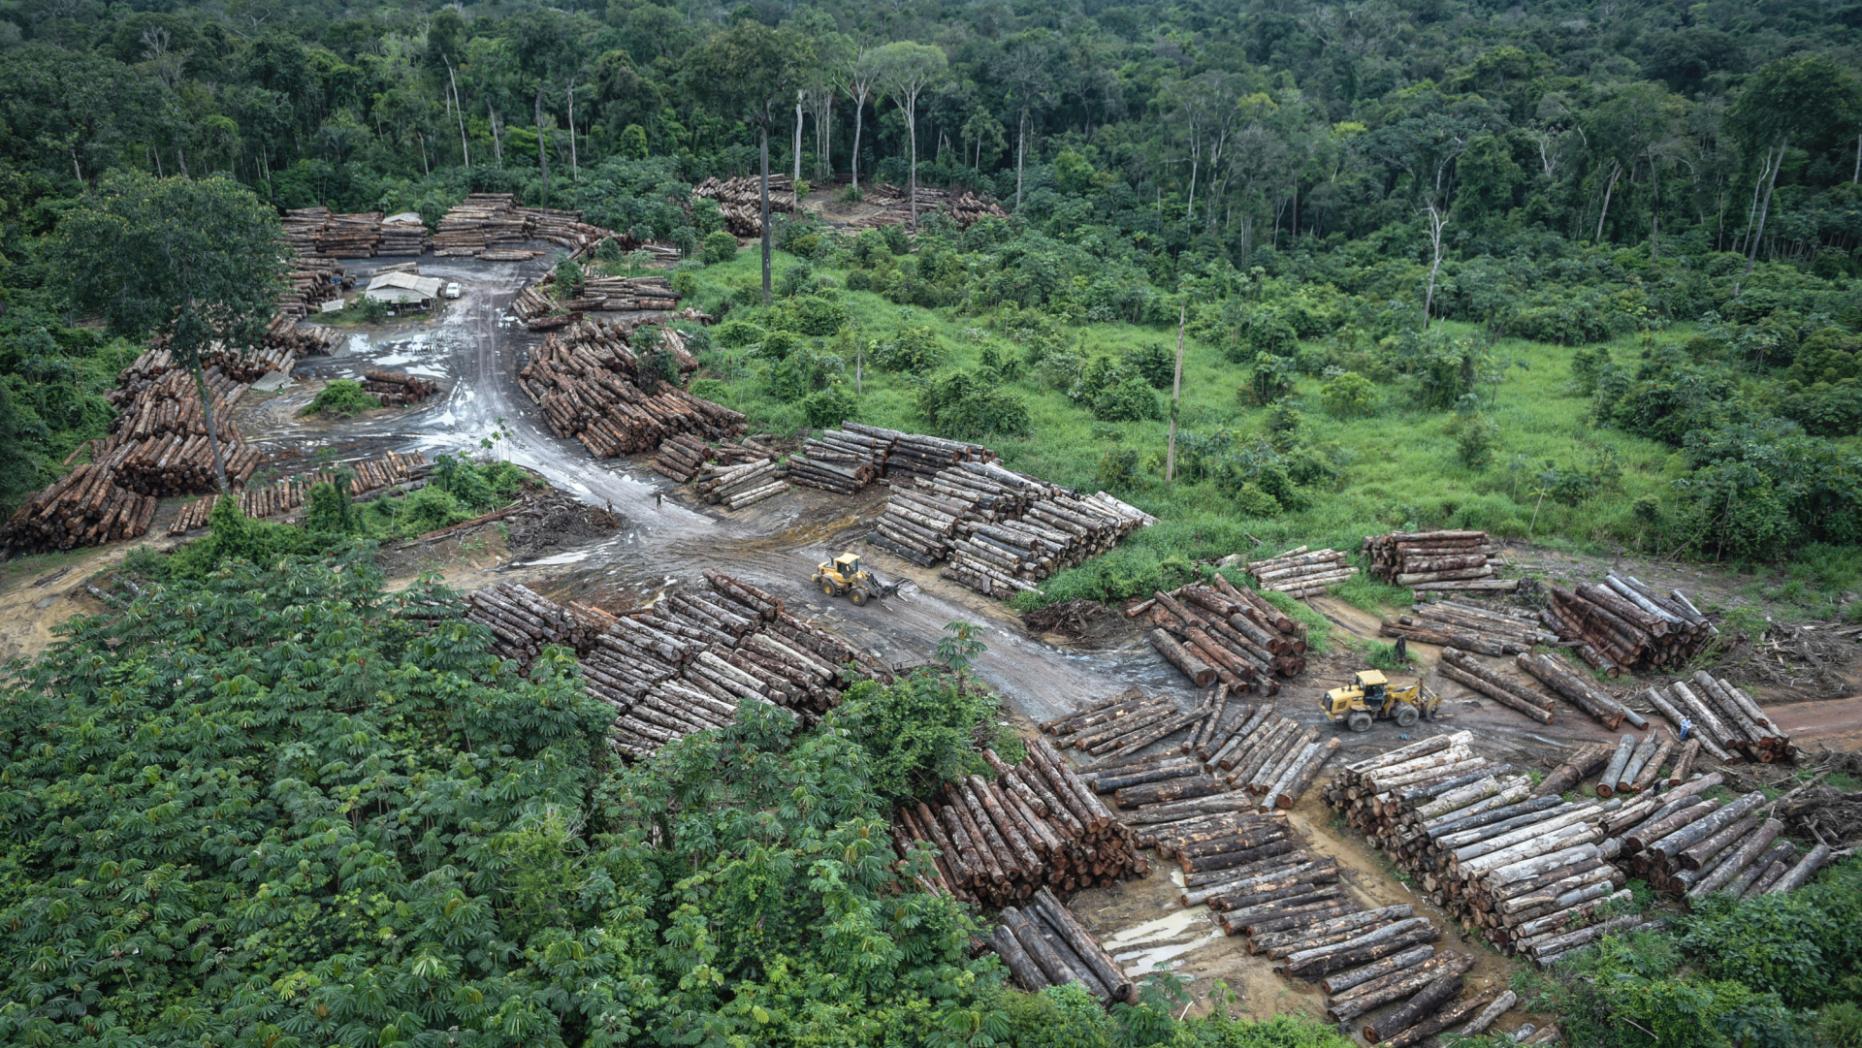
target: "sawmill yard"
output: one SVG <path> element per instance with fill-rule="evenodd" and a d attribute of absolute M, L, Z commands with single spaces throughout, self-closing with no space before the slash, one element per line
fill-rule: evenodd
<path fill-rule="evenodd" d="M 1812 564 L 1746 571 L 1608 552 L 1638 527 L 1636 501 L 1669 481 L 1671 452 L 1651 441 L 1584 425 L 1567 350 L 1510 339 L 1497 345 L 1491 413 L 1502 422 L 1499 455 L 1529 473 L 1543 460 L 1604 455 L 1617 466 L 1607 492 L 1571 507 L 1458 464 L 1448 423 L 1388 399 L 1368 416 L 1335 418 L 1313 409 L 1294 434 L 1334 470 L 1273 515 L 1239 515 L 1214 476 L 1165 485 L 1155 477 L 1165 431 L 1162 420 L 1098 421 L 1065 392 L 1025 374 L 1004 384 L 1028 402 L 1027 434 L 986 438 L 1004 467 L 1088 493 L 1112 484 L 1156 521 L 1007 601 L 864 541 L 898 492 L 921 482 L 901 472 L 850 495 L 795 484 L 731 511 L 653 472 L 651 454 L 596 460 L 582 443 L 554 433 L 518 376 L 545 338 L 510 316 L 512 300 L 552 269 L 547 255 L 533 260 L 422 259 L 422 270 L 463 284 L 464 295 L 435 316 L 346 327 L 339 348 L 258 383 L 237 404 L 234 421 L 266 462 L 250 486 L 329 465 L 388 462 L 418 451 L 421 477 L 437 455 L 483 456 L 521 466 L 529 485 L 512 504 L 472 520 L 385 542 L 377 559 L 402 587 L 427 572 L 464 591 L 519 584 L 546 603 L 619 612 L 664 601 L 714 570 L 751 586 L 894 672 L 936 661 L 947 623 L 972 622 L 984 647 L 972 667 L 1020 736 L 1138 689 L 1172 711 L 1211 757 L 1153 774 L 1186 736 L 1176 729 L 1135 746 L 1138 728 L 1082 767 L 1132 765 L 1164 788 L 1126 804 L 1123 789 L 1105 798 L 1125 818 L 1179 803 L 1191 855 L 1199 834 L 1296 843 L 1303 905 L 1182 903 L 1203 860 L 1154 855 L 1142 873 L 1081 886 L 1066 905 L 1129 978 L 1167 971 L 1183 979 L 1196 1013 L 1219 1007 L 1263 1019 L 1286 1012 L 1373 1022 L 1409 996 L 1411 985 L 1365 975 L 1373 995 L 1321 989 L 1326 959 L 1285 975 L 1288 952 L 1264 945 L 1300 914 L 1350 930 L 1315 942 L 1388 935 L 1404 965 L 1418 965 L 1415 986 L 1453 978 L 1461 1001 L 1441 1014 L 1464 1022 L 1490 1002 L 1506 1013 L 1497 1029 L 1552 1021 L 1501 996 L 1528 960 L 1470 930 L 1458 901 L 1352 827 L 1318 784 L 1402 745 L 1466 736 L 1501 777 L 1497 796 L 1516 806 L 1535 779 L 1587 744 L 1613 749 L 1619 732 L 1548 690 L 1535 697 L 1557 720 L 1545 725 L 1443 675 L 1439 644 L 1412 643 L 1409 667 L 1391 661 L 1389 621 L 1409 612 L 1409 589 L 1373 577 L 1359 546 L 1366 536 L 1430 525 L 1474 534 L 1481 577 L 1529 580 L 1524 591 L 1433 595 L 1516 612 L 1545 600 L 1536 590 L 1632 576 L 1660 594 L 1681 589 L 1720 626 L 1696 657 L 1597 683 L 1662 723 L 1636 691 L 1702 664 L 1745 684 L 1791 741 L 1793 760 L 1741 766 L 1727 781 L 1777 798 L 1815 775 L 1825 788 L 1856 788 L 1827 751 L 1862 746 L 1862 665 L 1854 626 L 1815 618 L 1848 597 Z M 1290 677 L 1237 660 L 1218 677 L 1236 686 L 1224 707 L 1160 654 L 1149 612 L 1121 599 L 1171 589 L 1184 617 L 1202 614 L 1179 587 L 1225 556 L 1239 582 L 1244 564 L 1296 546 L 1335 547 L 1356 573 L 1248 613 L 1269 630 L 1278 616 L 1304 651 Z M 807 428 L 795 399 L 774 394 L 756 342 L 726 345 L 729 324 L 746 340 L 763 311 L 730 305 L 752 298 L 754 258 L 681 270 L 688 305 L 726 318 L 702 333 L 693 392 L 743 412 L 756 446 L 792 451 Z M 101 609 L 127 548 L 160 550 L 188 541 L 167 533 L 186 502 L 166 498 L 147 538 L 94 550 L 15 557 L 0 576 L 0 643 L 9 657 L 35 655 L 69 616 Z M 934 309 L 896 306 L 867 291 L 841 293 L 850 321 L 873 345 L 928 335 L 942 363 L 959 370 L 1022 351 L 1016 335 Z M 1370 662 L 1423 679 L 1445 699 L 1436 720 L 1349 734 L 1321 714 L 1317 697 Z M 1191 336 L 1185 348 L 1183 429 L 1243 441 L 1267 430 L 1270 412 L 1238 401 L 1236 370 L 1213 346 Z M 1238 765 L 1266 786 L 1311 754 L 1313 772 L 1255 829 L 1173 785 L 1225 769 L 1213 761 L 1225 733 L 1272 749 Z M 344 417 L 304 413 L 323 389 L 386 369 L 436 383 L 433 397 Z M 908 432 L 924 430 L 921 375 L 862 362 L 859 420 Z M 848 549 L 906 589 L 863 608 L 820 594 L 809 580 L 814 565 Z M 1171 328 L 1089 323 L 1065 333 L 1083 356 L 1131 354 L 1174 338 Z M 1138 453 L 1133 477 L 1107 477 L 1101 462 L 1121 447 Z M 1792 828 L 1853 838 L 1858 826 L 1817 820 L 1803 815 Z M 1595 926 L 1596 902 L 1580 902 L 1560 934 Z M 1447 1000 L 1418 1003 L 1399 1023 L 1426 1022 Z M 806 262 L 778 253 L 777 280 L 794 280 Z M 1186 640 L 1189 660 L 1233 657 Z M 1474 781 L 1462 764 L 1449 763 L 1448 789 Z M 1318 380 L 1300 378 L 1301 403 L 1320 401 Z M 846 272 L 813 266 L 806 279 L 841 282 Z M 1257 933 L 1225 920 L 1250 914 L 1269 922 Z"/>

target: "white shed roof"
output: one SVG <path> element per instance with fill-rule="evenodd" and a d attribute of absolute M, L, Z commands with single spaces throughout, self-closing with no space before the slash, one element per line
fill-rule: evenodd
<path fill-rule="evenodd" d="M 368 285 L 367 292 L 371 297 L 399 301 L 405 301 L 416 297 L 425 299 L 438 298 L 444 281 L 437 277 L 425 277 L 406 272 L 386 272 L 375 276 Z"/>

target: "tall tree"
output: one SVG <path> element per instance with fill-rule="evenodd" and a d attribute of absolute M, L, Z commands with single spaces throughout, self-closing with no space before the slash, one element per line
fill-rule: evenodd
<path fill-rule="evenodd" d="M 854 192 L 859 190 L 859 164 L 864 112 L 878 86 L 880 68 L 877 61 L 878 49 L 863 44 L 853 45 L 849 52 L 843 52 L 843 60 L 830 66 L 837 86 L 851 98 L 854 108 L 854 135 L 852 144 L 851 183 Z"/>
<path fill-rule="evenodd" d="M 922 94 L 944 76 L 948 68 L 948 59 L 941 48 L 912 41 L 896 41 L 879 49 L 876 59 L 884 92 L 899 108 L 906 122 L 908 134 L 908 176 L 909 228 L 916 228 L 917 107 Z"/>
<path fill-rule="evenodd" d="M 714 35 L 695 51 L 686 69 L 695 93 L 755 128 L 759 137 L 761 256 L 762 295 L 764 303 L 770 302 L 772 239 L 769 199 L 769 134 L 779 115 L 794 98 L 801 78 L 799 74 L 808 53 L 807 42 L 791 30 L 770 28 L 754 22 L 742 22 Z"/>
<path fill-rule="evenodd" d="M 285 251 L 276 214 L 248 189 L 227 179 L 160 178 L 129 171 L 111 174 L 59 223 L 52 242 L 52 256 L 76 307 L 100 315 L 112 330 L 133 338 L 157 337 L 193 376 L 221 492 L 230 490 L 212 400 L 206 388 L 203 359 L 213 349 L 236 354 L 257 345 L 274 310 L 282 279 Z"/>
<path fill-rule="evenodd" d="M 1001 80 L 1007 86 L 1010 102 L 1016 115 L 1017 130 L 1015 148 L 1016 177 L 1015 206 L 1019 211 L 1022 198 L 1027 140 L 1033 119 L 1055 102 L 1056 86 L 1053 71 L 1059 47 L 1052 30 L 1038 29 L 1011 38 L 1002 52 Z"/>
<path fill-rule="evenodd" d="M 1862 107 L 1862 92 L 1853 73 L 1826 55 L 1810 55 L 1777 60 L 1756 72 L 1728 114 L 1733 128 L 1750 149 L 1763 149 L 1759 180 L 1764 189 L 1757 205 L 1756 221 L 1747 246 L 1749 274 L 1761 247 L 1777 178 L 1792 144 L 1805 145 L 1828 134 L 1832 129 L 1841 128 L 1845 139 Z"/>

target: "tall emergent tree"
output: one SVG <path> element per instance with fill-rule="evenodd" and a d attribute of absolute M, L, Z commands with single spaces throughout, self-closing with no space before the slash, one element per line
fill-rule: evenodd
<path fill-rule="evenodd" d="M 775 121 L 794 99 L 802 80 L 798 71 L 806 65 L 807 42 L 791 29 L 773 29 L 755 22 L 743 22 L 715 35 L 697 50 L 687 68 L 695 92 L 757 129 L 759 141 L 762 298 L 766 304 L 770 301 L 772 240 L 769 198 L 769 135 Z"/>
<path fill-rule="evenodd" d="M 936 83 L 947 72 L 948 59 L 940 47 L 910 41 L 898 41 L 880 48 L 875 57 L 884 91 L 899 107 L 906 120 L 908 133 L 909 163 L 908 191 L 910 228 L 916 228 L 916 126 L 917 104 L 922 93 Z"/>
<path fill-rule="evenodd" d="M 219 431 L 205 381 L 203 359 L 212 350 L 238 354 L 256 345 L 275 309 L 286 255 L 276 214 L 245 187 L 225 178 L 157 177 L 121 169 L 108 176 L 61 220 L 52 242 L 53 263 L 77 308 L 100 315 L 112 330 L 130 338 L 158 338 L 194 378 L 220 490 L 229 490 Z"/>

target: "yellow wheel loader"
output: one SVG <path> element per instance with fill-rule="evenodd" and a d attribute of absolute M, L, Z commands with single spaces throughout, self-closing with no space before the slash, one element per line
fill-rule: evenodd
<path fill-rule="evenodd" d="M 899 589 L 899 582 L 885 582 L 869 569 L 864 567 L 858 554 L 847 552 L 836 556 L 832 561 L 819 563 L 812 577 L 812 582 L 826 595 L 832 597 L 845 596 L 855 605 L 865 605 L 869 600 L 894 594 Z"/>
<path fill-rule="evenodd" d="M 1343 723 L 1352 733 L 1369 731 L 1375 720 L 1393 719 L 1401 727 L 1410 727 L 1423 718 L 1433 719 L 1440 704 L 1440 697 L 1417 681 L 1405 687 L 1392 686 L 1382 671 L 1371 669 L 1356 672 L 1352 684 L 1327 691 L 1321 699 L 1321 710 L 1333 723 Z"/>

